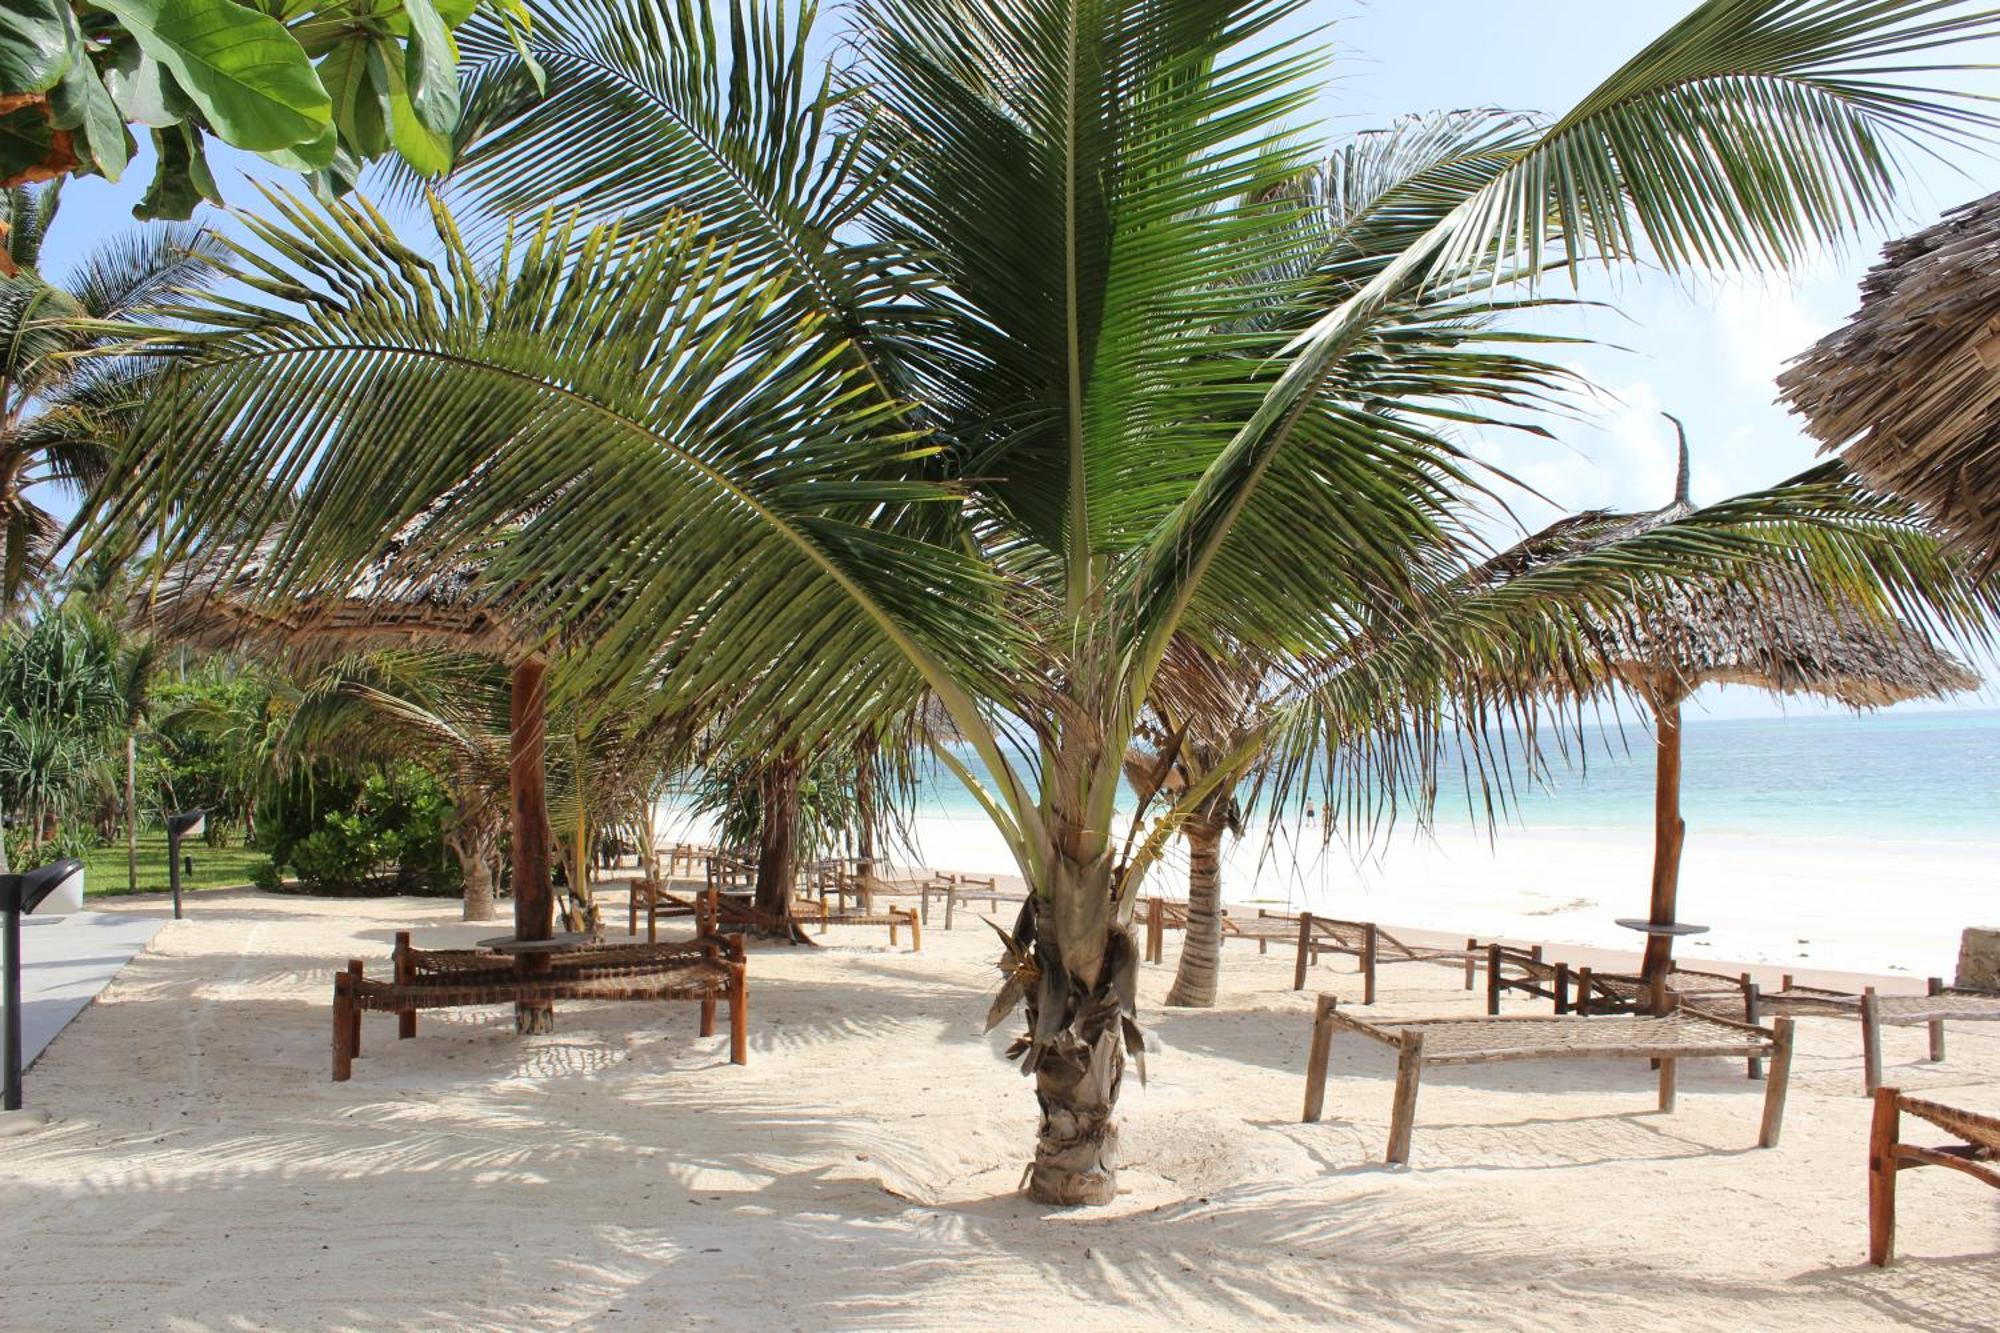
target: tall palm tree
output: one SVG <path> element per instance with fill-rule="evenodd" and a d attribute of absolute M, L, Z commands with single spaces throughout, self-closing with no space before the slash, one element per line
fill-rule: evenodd
<path fill-rule="evenodd" d="M 0 191 L 0 611 L 17 612 L 23 595 L 38 585 L 63 525 L 38 503 L 33 491 L 44 484 L 79 492 L 103 473 L 107 454 L 145 391 L 145 367 L 110 354 L 144 322 L 153 303 L 193 290 L 209 279 L 217 250 L 208 233 L 200 227 L 164 224 L 136 230 L 96 246 L 66 277 L 46 278 L 40 269 L 43 246 L 58 216 L 60 183 L 37 188 L 20 186 Z"/>
<path fill-rule="evenodd" d="M 1293 124 L 1324 64 L 1316 36 L 1290 37 L 1304 0 L 862 0 L 847 19 L 848 68 L 828 79 L 808 51 L 811 12 L 741 5 L 715 25 L 706 11 L 599 0 L 547 0 L 530 41 L 552 90 L 543 98 L 505 35 L 470 33 L 464 190 L 504 213 L 556 204 L 620 217 L 617 230 L 517 229 L 488 263 L 439 210 L 444 262 L 430 264 L 359 207 L 317 211 L 278 199 L 239 278 L 258 298 L 190 309 L 179 385 L 134 439 L 90 535 L 115 547 L 157 533 L 170 556 L 213 549 L 222 516 L 276 540 L 264 591 L 278 603 L 352 578 L 395 532 L 440 558 L 507 531 L 483 585 L 515 615 L 578 644 L 555 687 L 571 699 L 647 676 L 655 709 L 687 715 L 727 692 L 732 736 L 807 751 L 929 691 L 976 756 L 939 753 L 984 804 L 1033 891 L 1011 935 L 996 1022 L 1025 1000 L 1028 1032 L 1014 1046 L 1043 1109 L 1029 1193 L 1048 1202 L 1103 1202 L 1115 1190 L 1113 1111 L 1136 1030 L 1130 912 L 1143 872 L 1215 784 L 1196 781 L 1147 827 L 1113 829 L 1122 765 L 1172 643 L 1183 636 L 1284 661 L 1334 658 L 1366 628 L 1428 645 L 1380 659 L 1448 685 L 1447 642 L 1500 657 L 1524 639 L 1583 641 L 1581 607 L 1637 582 L 1750 575 L 1775 563 L 1858 588 L 1863 605 L 1927 594 L 1900 530 L 1866 534 L 1795 507 L 1649 548 L 1647 568 L 1600 561 L 1536 602 L 1533 632 L 1469 625 L 1410 633 L 1477 552 L 1467 510 L 1488 483 L 1458 440 L 1466 424 L 1533 413 L 1561 376 L 1505 344 L 1516 302 L 1549 267 L 1651 259 L 1672 269 L 1780 265 L 1881 212 L 1894 193 L 1893 146 L 1985 126 L 1977 109 L 1911 83 L 1910 54 L 1997 30 L 1993 15 L 1919 0 L 1708 0 L 1561 116 L 1491 124 L 1480 146 L 1374 217 L 1365 251 L 1299 256 L 1295 182 L 1312 157 Z M 1214 771 L 1273 745 L 1310 753 L 1340 716 L 1345 687 L 1248 731 Z M 1355 801 L 1424 748 L 1397 730 L 1350 773 Z M 301 504 L 246 521 L 230 504 L 247 482 L 297 490 Z"/>

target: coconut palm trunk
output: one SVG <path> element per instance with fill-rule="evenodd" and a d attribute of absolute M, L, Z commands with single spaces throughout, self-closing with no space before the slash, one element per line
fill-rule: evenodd
<path fill-rule="evenodd" d="M 1222 941 L 1222 900 L 1221 846 L 1229 824 L 1224 816 L 1207 810 L 1184 823 L 1182 830 L 1189 856 L 1187 906 L 1188 920 L 1174 981 L 1165 1000 L 1170 1007 L 1212 1007 L 1216 999 Z"/>
<path fill-rule="evenodd" d="M 754 906 L 771 921 L 787 921 L 792 913 L 796 882 L 796 842 L 802 765 L 795 751 L 789 751 L 757 772 L 760 822 Z"/>
<path fill-rule="evenodd" d="M 128 867 L 128 891 L 136 893 L 138 886 L 138 846 L 136 784 L 137 750 L 137 737 L 135 732 L 128 731 L 125 742 L 124 811 Z"/>

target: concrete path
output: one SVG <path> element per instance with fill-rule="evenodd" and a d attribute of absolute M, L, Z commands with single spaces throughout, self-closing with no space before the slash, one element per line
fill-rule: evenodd
<path fill-rule="evenodd" d="M 30 1066 L 61 1030 L 97 996 L 123 966 L 144 949 L 167 919 L 166 915 L 126 911 L 100 912 L 88 910 L 65 917 L 42 919 L 29 916 L 22 921 L 23 1064 Z"/>

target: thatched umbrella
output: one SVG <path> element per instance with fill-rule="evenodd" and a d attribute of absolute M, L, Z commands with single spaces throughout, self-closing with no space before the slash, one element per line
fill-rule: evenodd
<path fill-rule="evenodd" d="M 547 646 L 520 633 L 504 610 L 474 596 L 478 567 L 463 563 L 446 568 L 405 565 L 400 549 L 393 549 L 345 590 L 276 602 L 257 596 L 265 559 L 226 551 L 203 563 L 177 566 L 162 579 L 151 606 L 154 624 L 165 637 L 222 649 L 254 644 L 307 657 L 378 648 L 431 645 L 498 658 L 510 668 L 509 788 L 514 934 L 518 941 L 548 940 L 553 934 L 553 896 L 550 875 L 544 754 Z M 517 1030 L 544 1033 L 552 1029 L 552 1009 L 546 1004 L 517 1004 Z M 523 953 L 524 969 L 539 961 Z"/>
<path fill-rule="evenodd" d="M 1841 611 L 1825 590 L 1805 583 L 1766 580 L 1759 583 L 1719 582 L 1655 598 L 1615 621 L 1593 616 L 1590 638 L 1608 676 L 1640 697 L 1653 716 L 1656 743 L 1655 848 L 1645 966 L 1659 1008 L 1671 962 L 1679 867 L 1685 832 L 1680 803 L 1683 702 L 1707 683 L 1745 684 L 1779 693 L 1821 695 L 1858 710 L 1973 689 L 1980 679 L 1914 627 L 1890 624 L 1859 606 Z M 1690 515 L 1688 450 L 1681 431 L 1677 484 L 1672 502 L 1658 510 L 1630 515 L 1595 510 L 1560 520 L 1489 562 L 1490 576 L 1502 580 Z"/>
<path fill-rule="evenodd" d="M 1778 377 L 1781 394 L 1828 450 L 1841 450 L 1849 463 L 1878 488 L 1900 495 L 1923 509 L 1989 574 L 2000 567 L 2000 192 L 1953 210 L 1932 227 L 1891 243 L 1861 284 L 1862 306 L 1847 325 L 1816 343 Z"/>

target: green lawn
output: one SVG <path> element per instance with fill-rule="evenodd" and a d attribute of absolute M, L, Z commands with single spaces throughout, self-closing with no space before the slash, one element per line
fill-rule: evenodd
<path fill-rule="evenodd" d="M 193 873 L 183 875 L 182 889 L 243 885 L 249 882 L 254 872 L 269 861 L 265 854 L 238 846 L 211 848 L 198 838 L 184 840 L 182 852 L 193 859 Z M 89 898 L 128 893 L 126 848 L 120 845 L 95 848 L 86 854 L 85 888 Z M 168 887 L 167 837 L 164 831 L 146 831 L 139 838 L 139 892 L 165 891 Z"/>

